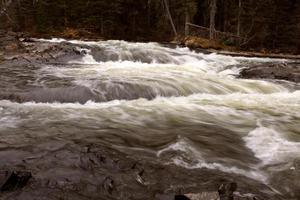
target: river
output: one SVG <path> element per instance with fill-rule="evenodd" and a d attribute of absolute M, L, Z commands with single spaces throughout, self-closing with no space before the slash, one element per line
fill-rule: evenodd
<path fill-rule="evenodd" d="M 146 191 L 160 191 L 152 188 L 161 181 L 162 192 L 185 190 L 198 193 L 196 188 L 217 180 L 224 179 L 234 181 L 241 186 L 240 196 L 249 196 L 260 195 L 267 199 L 300 199 L 300 92 L 293 83 L 281 81 L 259 80 L 250 80 L 237 78 L 241 69 L 254 63 L 277 63 L 288 62 L 283 59 L 233 57 L 215 54 L 203 54 L 179 47 L 173 48 L 155 43 L 133 43 L 122 41 L 102 41 L 98 42 L 68 41 L 58 39 L 46 40 L 38 39 L 42 43 L 70 43 L 78 46 L 78 50 L 84 53 L 83 58 L 71 60 L 63 64 L 41 64 L 43 65 L 0 69 L 0 83 L 2 90 L 8 93 L 21 93 L 26 101 L 16 102 L 4 99 L 0 101 L 0 168 L 5 169 L 25 169 L 33 172 L 33 176 L 41 188 L 36 185 L 31 189 L 25 190 L 22 195 L 39 196 L 46 191 L 57 191 L 48 195 L 49 199 L 59 199 L 63 192 L 57 188 L 63 188 L 70 193 L 72 199 L 91 199 L 100 196 L 105 199 L 151 199 L 151 197 L 141 197 L 143 193 L 149 195 Z M 106 166 L 85 169 L 79 163 L 83 162 L 81 155 L 86 147 L 99 149 L 104 148 L 110 156 L 116 156 L 120 160 L 126 156 L 158 168 L 164 168 L 168 170 L 156 174 L 156 168 L 145 169 L 144 187 L 140 188 L 117 172 Z M 111 179 L 115 177 L 116 190 L 104 198 L 96 185 L 104 182 L 96 178 L 108 173 Z M 15 194 L 14 198 L 10 196 L 6 199 L 22 199 L 20 194 Z M 106 172 L 99 168 L 107 168 Z M 97 175 L 97 170 L 103 175 Z"/>

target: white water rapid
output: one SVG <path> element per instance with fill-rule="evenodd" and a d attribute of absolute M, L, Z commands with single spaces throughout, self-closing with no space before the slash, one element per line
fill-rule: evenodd
<path fill-rule="evenodd" d="M 9 158 L 0 156 L 0 162 L 9 165 L 19 164 L 19 158 L 25 159 L 36 153 L 60 148 L 75 141 L 85 141 L 103 145 L 134 155 L 155 160 L 164 165 L 175 165 L 188 170 L 205 169 L 223 172 L 249 178 L 274 188 L 283 193 L 295 193 L 295 188 L 300 190 L 295 183 L 299 176 L 294 176 L 295 180 L 284 180 L 285 188 L 279 188 L 275 177 L 293 177 L 297 162 L 300 158 L 300 92 L 292 87 L 292 83 L 266 80 L 249 80 L 237 78 L 242 68 L 251 66 L 251 63 L 282 63 L 288 61 L 281 59 L 233 57 L 224 55 L 199 53 L 179 47 L 173 48 L 155 43 L 133 43 L 122 41 L 101 41 L 97 42 L 69 41 L 60 39 L 46 40 L 37 39 L 36 42 L 49 43 L 69 43 L 77 46 L 78 50 L 85 53 L 82 58 L 69 61 L 64 65 L 45 64 L 33 72 L 35 77 L 31 84 L 45 88 L 62 88 L 66 86 L 75 88 L 86 88 L 93 97 L 89 99 L 84 93 L 80 98 L 88 98 L 83 102 L 61 102 L 57 100 L 53 102 L 37 102 L 33 101 L 20 103 L 4 100 L 0 100 L 0 149 L 4 152 L 17 152 L 15 157 Z M 50 144 L 56 140 L 54 147 Z M 61 95 L 69 95 L 68 92 Z"/>

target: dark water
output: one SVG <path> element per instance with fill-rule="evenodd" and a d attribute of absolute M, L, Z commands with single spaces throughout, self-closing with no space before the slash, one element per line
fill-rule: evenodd
<path fill-rule="evenodd" d="M 31 64 L 7 68 L 4 64 L 0 66 L 0 74 L 1 97 L 0 106 L 0 169 L 31 170 L 34 178 L 30 186 L 20 193 L 4 194 L 3 199 L 43 199 L 154 199 L 158 193 L 192 192 L 211 191 L 224 181 L 238 182 L 240 195 L 245 196 L 257 195 L 267 199 L 300 199 L 300 92 L 292 87 L 290 83 L 277 83 L 259 80 L 244 80 L 235 78 L 241 68 L 257 62 L 287 62 L 282 60 L 247 58 L 237 58 L 213 54 L 207 55 L 192 52 L 184 48 L 173 49 L 154 43 L 129 43 L 120 41 L 90 42 L 70 41 L 86 54 L 83 58 L 59 65 L 43 64 L 36 65 Z"/>

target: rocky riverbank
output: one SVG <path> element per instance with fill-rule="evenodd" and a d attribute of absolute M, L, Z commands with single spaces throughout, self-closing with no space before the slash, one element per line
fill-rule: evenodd
<path fill-rule="evenodd" d="M 300 63 L 296 61 L 296 62 L 277 64 L 269 63 L 256 65 L 246 68 L 242 70 L 239 77 L 241 78 L 260 79 L 269 79 L 284 80 L 299 83 L 300 81 Z"/>
<path fill-rule="evenodd" d="M 284 80 L 294 82 L 300 82 L 300 55 L 280 54 L 261 52 L 253 52 L 239 51 L 236 47 L 228 46 L 218 43 L 214 41 L 210 41 L 206 39 L 197 37 L 183 37 L 176 39 L 180 44 L 189 48 L 196 51 L 201 51 L 205 50 L 206 53 L 214 53 L 232 56 L 241 57 L 250 57 L 267 58 L 288 59 L 280 63 L 264 63 L 260 64 L 252 65 L 247 68 L 242 69 L 239 78 L 254 79 L 269 79 Z"/>
<path fill-rule="evenodd" d="M 172 165 L 164 166 L 156 162 L 149 161 L 146 159 L 138 159 L 118 151 L 93 144 L 71 144 L 59 149 L 57 144 L 52 144 L 52 148 L 58 148 L 54 151 L 47 152 L 47 156 L 37 157 L 30 159 L 21 160 L 13 166 L 9 165 L 7 169 L 0 169 L 0 198 L 4 200 L 24 200 L 35 199 L 54 200 L 61 199 L 84 200 L 96 199 L 103 200 L 109 199 L 114 200 L 120 199 L 141 200 L 230 200 L 258 200 L 269 199 L 266 195 L 251 189 L 250 185 L 260 184 L 253 180 L 249 179 L 245 185 L 241 184 L 237 185 L 236 181 L 240 182 L 245 177 L 233 175 L 231 179 L 224 178 L 226 173 L 219 172 L 213 173 L 209 170 L 201 169 L 188 170 Z M 65 167 L 57 169 L 57 162 Z M 9 156 L 14 157 L 14 155 L 4 151 Z M 279 199 L 275 195 L 272 200 Z M 248 195 L 251 193 L 256 195 Z"/>

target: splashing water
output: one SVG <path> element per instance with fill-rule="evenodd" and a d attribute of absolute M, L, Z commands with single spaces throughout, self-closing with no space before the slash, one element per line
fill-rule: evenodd
<path fill-rule="evenodd" d="M 0 101 L 0 147 L 18 149 L 24 147 L 30 148 L 38 140 L 58 138 L 64 141 L 93 141 L 133 155 L 137 154 L 160 162 L 164 165 L 177 165 L 188 170 L 199 169 L 206 169 L 244 176 L 269 185 L 278 189 L 276 183 L 271 183 L 272 176 L 278 176 L 279 172 L 286 171 L 294 167 L 294 162 L 300 158 L 300 91 L 279 83 L 262 80 L 247 80 L 235 78 L 243 67 L 252 63 L 262 62 L 287 62 L 279 59 L 233 57 L 214 54 L 205 54 L 193 52 L 186 48 L 172 48 L 155 43 L 131 43 L 123 41 L 102 41 L 96 42 L 68 41 L 59 39 L 47 40 L 37 39 L 35 41 L 60 43 L 65 42 L 80 46 L 81 50 L 86 52 L 82 59 L 70 61 L 62 66 L 46 64 L 35 71 L 34 84 L 45 89 L 28 95 L 29 102 L 17 103 L 5 100 Z M 35 147 L 34 152 L 43 151 L 42 147 Z M 65 88 L 60 96 L 57 88 Z M 78 88 L 86 88 L 89 92 L 78 90 Z M 34 97 L 44 95 L 44 98 Z M 300 179 L 300 174 L 294 178 Z"/>

